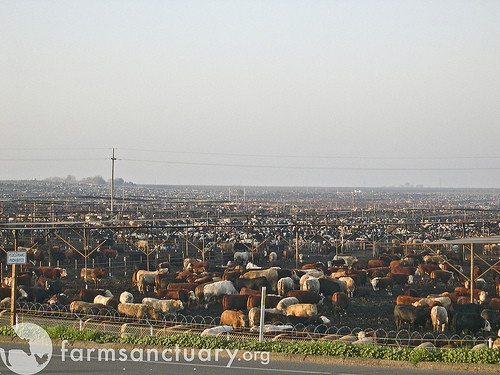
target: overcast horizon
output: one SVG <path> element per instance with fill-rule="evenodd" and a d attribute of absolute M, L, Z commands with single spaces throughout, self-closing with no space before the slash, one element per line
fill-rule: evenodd
<path fill-rule="evenodd" d="M 111 149 L 115 149 L 115 177 L 139 184 L 176 185 L 370 187 L 398 187 L 405 184 L 439 188 L 500 188 L 500 157 L 496 153 L 500 130 L 500 52 L 498 48 L 500 3 L 491 1 L 279 1 L 96 1 L 47 1 L 39 2 L 6 0 L 0 3 L 0 48 L 5 52 L 0 59 L 0 117 L 3 143 L 0 153 L 0 180 L 29 180 L 72 175 L 79 179 L 96 176 L 111 179 Z"/>

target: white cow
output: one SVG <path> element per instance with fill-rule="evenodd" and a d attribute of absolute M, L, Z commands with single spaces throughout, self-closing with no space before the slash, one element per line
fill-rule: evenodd
<path fill-rule="evenodd" d="M 234 329 L 232 326 L 228 325 L 221 325 L 223 326 L 219 326 L 205 329 L 200 335 L 201 336 L 215 336 L 222 332 L 230 332 L 234 330 Z"/>
<path fill-rule="evenodd" d="M 350 297 L 352 298 L 356 286 L 353 278 L 346 276 L 348 277 L 342 277 L 338 280 L 343 281 L 346 283 L 346 294 Z"/>
<path fill-rule="evenodd" d="M 132 303 L 134 302 L 134 298 L 132 294 L 129 292 L 125 291 L 121 293 L 119 299 L 121 304 L 122 303 Z"/>
<path fill-rule="evenodd" d="M 151 298 L 147 297 L 148 298 L 143 298 L 142 303 L 143 304 L 153 307 L 157 311 L 165 313 L 174 313 L 185 308 L 184 307 L 182 301 L 178 300 L 160 300 L 155 298 Z"/>
<path fill-rule="evenodd" d="M 279 279 L 277 285 L 277 292 L 280 296 L 285 297 L 287 296 L 288 291 L 296 289 L 295 288 L 295 283 L 291 277 L 286 277 Z"/>
<path fill-rule="evenodd" d="M 238 292 L 235 288 L 232 282 L 227 280 L 222 280 L 224 281 L 219 281 L 208 284 L 203 287 L 203 297 L 206 303 L 205 307 L 208 308 L 208 302 L 213 299 L 221 298 L 225 295 L 238 294 Z"/>
<path fill-rule="evenodd" d="M 448 316 L 446 308 L 442 306 L 434 306 L 431 310 L 431 319 L 433 326 L 434 330 L 444 332 L 446 324 L 448 324 Z"/>
<path fill-rule="evenodd" d="M 235 252 L 234 254 L 234 258 L 233 258 L 235 263 L 241 265 L 245 266 L 252 258 L 252 253 L 247 251 L 243 251 L 245 252 Z"/>
<path fill-rule="evenodd" d="M 299 300 L 295 297 L 288 297 L 281 299 L 278 303 L 275 309 L 286 311 L 287 307 L 292 305 L 294 304 L 298 304 L 299 302 Z"/>
<path fill-rule="evenodd" d="M 312 291 L 319 294 L 320 292 L 320 284 L 319 280 L 315 277 L 310 276 L 306 274 L 306 275 L 302 276 L 301 280 L 300 281 L 300 289 L 303 290 L 307 290 Z"/>

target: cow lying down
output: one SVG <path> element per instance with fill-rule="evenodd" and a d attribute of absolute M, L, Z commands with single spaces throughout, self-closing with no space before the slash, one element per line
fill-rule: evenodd
<path fill-rule="evenodd" d="M 285 325 L 284 325 L 265 324 L 263 328 L 263 332 L 267 333 L 271 332 L 275 332 L 292 331 L 294 328 L 294 326 L 289 324 Z M 259 332 L 260 328 L 260 326 L 255 326 L 250 329 L 251 333 Z"/>
<path fill-rule="evenodd" d="M 182 301 L 178 300 L 161 300 L 147 297 L 142 299 L 142 304 L 144 304 L 153 307 L 157 311 L 167 314 L 170 313 L 174 313 L 180 310 L 184 309 Z"/>
<path fill-rule="evenodd" d="M 222 332 L 230 332 L 234 330 L 234 329 L 232 326 L 228 325 L 223 325 L 215 327 L 205 329 L 200 335 L 201 336 L 215 336 Z"/>

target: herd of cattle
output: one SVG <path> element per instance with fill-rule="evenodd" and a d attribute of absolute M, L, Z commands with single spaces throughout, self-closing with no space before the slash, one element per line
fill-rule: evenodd
<path fill-rule="evenodd" d="M 462 285 L 462 267 L 452 253 L 433 256 L 425 252 L 417 254 L 395 245 L 377 259 L 359 260 L 350 255 L 338 255 L 325 262 L 303 264 L 300 269 L 282 268 L 277 253 L 271 253 L 260 267 L 252 263 L 248 252 L 234 252 L 234 260 L 224 267 L 211 265 L 198 259 L 185 259 L 182 268 L 174 272 L 167 262 L 159 263 L 156 271 L 137 270 L 133 275 L 130 286 L 116 296 L 109 290 L 98 289 L 100 281 L 108 275 L 105 269 L 82 269 L 80 276 L 82 288 L 73 302 L 64 293 L 66 271 L 60 268 L 24 266 L 17 280 L 19 300 L 42 304 L 66 306 L 74 314 L 100 314 L 104 311 L 131 318 L 159 320 L 167 314 L 174 314 L 188 308 L 221 304 L 220 324 L 235 328 L 260 326 L 262 289 L 266 288 L 264 321 L 274 326 L 299 325 L 328 326 L 337 315 L 347 315 L 353 299 L 366 296 L 398 293 L 394 310 L 394 318 L 397 330 L 405 328 L 425 330 L 429 328 L 442 332 L 449 330 L 459 334 L 500 329 L 500 298 L 491 298 L 484 289 L 492 288 L 483 277 L 476 279 L 472 303 L 469 285 Z M 415 283 L 427 283 L 436 289 L 455 284 L 454 290 L 422 296 L 411 286 Z M 6 307 L 10 305 L 11 274 L 3 280 L 0 290 L 0 306 Z M 500 290 L 500 278 L 494 278 L 496 295 Z M 94 285 L 93 290 L 83 286 L 88 283 Z M 473 271 L 481 276 L 482 270 L 478 269 Z M 324 311 L 332 312 L 329 316 Z"/>

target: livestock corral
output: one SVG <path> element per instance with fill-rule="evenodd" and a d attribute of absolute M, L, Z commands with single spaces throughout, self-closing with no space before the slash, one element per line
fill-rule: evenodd
<path fill-rule="evenodd" d="M 178 260 L 158 259 L 151 266 L 156 270 L 146 271 L 144 263 L 133 264 L 117 259 L 103 263 L 94 263 L 94 268 L 83 269 L 68 262 L 59 267 L 37 267 L 27 263 L 19 276 L 19 306 L 23 316 L 49 316 L 82 321 L 92 321 L 148 324 L 151 328 L 160 321 L 183 332 L 191 331 L 188 323 L 205 324 L 200 331 L 222 326 L 249 336 L 254 335 L 260 319 L 261 287 L 266 286 L 265 313 L 266 330 L 276 337 L 284 332 L 294 332 L 294 336 L 304 339 L 316 339 L 317 335 L 339 337 L 363 331 L 363 336 L 383 336 L 385 341 L 398 337 L 414 337 L 416 331 L 421 338 L 431 335 L 441 338 L 440 345 L 457 345 L 465 337 L 495 337 L 500 327 L 500 299 L 495 269 L 484 273 L 484 268 L 476 266 L 475 275 L 474 303 L 470 303 L 470 286 L 464 282 L 464 275 L 470 275 L 470 266 L 456 249 L 440 251 L 438 256 L 427 248 L 412 249 L 395 243 L 380 250 L 378 256 L 361 248 L 352 250 L 349 254 L 328 254 L 312 253 L 302 254 L 298 262 L 285 251 L 253 252 L 241 251 L 226 253 L 227 262 L 212 262 L 192 257 Z M 8 312 L 10 291 L 8 276 L 0 290 L 3 310 Z"/>

